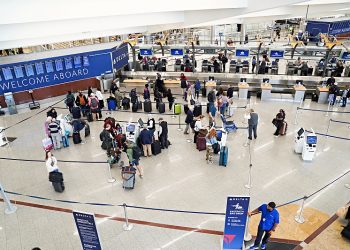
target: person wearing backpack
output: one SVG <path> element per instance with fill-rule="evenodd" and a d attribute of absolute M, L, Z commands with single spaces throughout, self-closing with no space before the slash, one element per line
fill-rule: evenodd
<path fill-rule="evenodd" d="M 75 98 L 71 91 L 68 91 L 66 98 L 65 103 L 68 108 L 70 113 L 72 112 L 72 108 L 74 107 Z"/>
<path fill-rule="evenodd" d="M 88 100 L 88 105 L 90 106 L 91 112 L 96 114 L 96 120 L 100 119 L 102 118 L 102 114 L 100 109 L 99 106 L 99 101 L 96 97 L 94 93 L 91 93 L 91 95 Z"/>
<path fill-rule="evenodd" d="M 220 147 L 218 143 L 216 138 L 217 136 L 215 128 L 211 128 L 208 133 L 205 137 L 206 141 L 206 160 L 208 164 L 213 164 L 213 153 L 218 153 L 218 152 L 217 148 L 214 150 L 214 146 L 215 147 Z"/>
<path fill-rule="evenodd" d="M 61 147 L 61 141 L 62 139 L 60 131 L 61 130 L 60 126 L 54 117 L 48 125 L 48 129 L 50 133 L 52 141 L 53 141 L 54 149 L 60 149 Z"/>
<path fill-rule="evenodd" d="M 103 109 L 104 107 L 104 98 L 101 92 L 101 89 L 99 88 L 97 88 L 95 95 L 97 98 L 99 102 L 99 109 Z"/>
<path fill-rule="evenodd" d="M 142 131 L 141 131 L 139 136 L 142 147 L 144 152 L 144 156 L 147 157 L 148 157 L 152 156 L 151 143 L 152 145 L 153 139 L 153 135 L 152 131 L 147 129 L 147 126 L 144 126 Z"/>
<path fill-rule="evenodd" d="M 139 166 L 139 163 L 142 152 L 141 151 L 136 144 L 128 140 L 126 140 L 124 146 L 124 150 L 126 153 L 129 160 L 130 165 L 135 166 L 139 173 L 139 177 L 142 178 L 143 178 L 143 170 L 141 166 Z"/>
<path fill-rule="evenodd" d="M 84 94 L 80 91 L 79 92 L 79 93 L 76 98 L 75 102 L 76 106 L 80 107 L 81 110 L 83 114 L 83 116 L 86 116 L 86 112 L 87 113 L 89 109 L 88 104 L 88 100 Z"/>

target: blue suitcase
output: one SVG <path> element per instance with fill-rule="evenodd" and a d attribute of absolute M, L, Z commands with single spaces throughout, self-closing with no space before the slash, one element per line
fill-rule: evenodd
<path fill-rule="evenodd" d="M 108 109 L 109 111 L 116 110 L 117 106 L 116 100 L 112 99 L 107 99 L 107 103 Z"/>
<path fill-rule="evenodd" d="M 227 166 L 228 156 L 228 149 L 225 145 L 224 147 L 222 147 L 220 151 L 219 164 L 221 166 L 225 166 L 225 167 Z"/>

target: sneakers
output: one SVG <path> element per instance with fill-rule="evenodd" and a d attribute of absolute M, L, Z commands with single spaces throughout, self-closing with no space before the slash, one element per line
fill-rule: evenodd
<path fill-rule="evenodd" d="M 259 246 L 252 246 L 248 249 L 253 250 L 258 250 L 259 248 Z"/>
<path fill-rule="evenodd" d="M 263 250 L 266 249 L 266 244 L 261 244 L 261 248 L 259 248 Z"/>

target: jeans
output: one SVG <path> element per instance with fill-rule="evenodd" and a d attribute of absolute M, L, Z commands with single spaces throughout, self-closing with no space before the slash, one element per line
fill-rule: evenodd
<path fill-rule="evenodd" d="M 252 132 L 254 132 L 254 137 L 256 140 L 257 136 L 257 125 L 249 125 L 248 130 L 248 139 L 250 139 L 251 141 L 252 137 Z"/>
<path fill-rule="evenodd" d="M 186 123 L 186 127 L 185 128 L 184 133 L 187 134 L 190 127 L 190 124 Z"/>
<path fill-rule="evenodd" d="M 255 71 L 256 64 L 252 64 L 252 72 L 254 75 Z"/>
<path fill-rule="evenodd" d="M 146 144 L 142 145 L 144 153 L 144 155 L 145 157 L 150 156 L 152 156 L 151 144 Z"/>
<path fill-rule="evenodd" d="M 198 99 L 199 99 L 199 90 L 195 90 L 195 98 Z"/>
<path fill-rule="evenodd" d="M 259 245 L 262 238 L 262 244 L 267 244 L 268 240 L 271 235 L 269 234 L 267 230 L 265 230 L 258 228 L 258 230 L 256 238 L 254 244 L 254 246 L 259 246 Z M 263 238 L 264 231 L 265 233 L 264 237 Z"/>
<path fill-rule="evenodd" d="M 54 145 L 54 149 L 60 149 L 61 147 L 61 134 L 59 133 L 51 133 L 51 137 Z"/>
<path fill-rule="evenodd" d="M 159 138 L 161 145 L 162 149 L 167 148 L 168 148 L 167 137 L 168 136 L 160 135 Z"/>
<path fill-rule="evenodd" d="M 169 111 L 173 110 L 172 109 L 172 105 L 173 107 L 174 102 L 169 102 Z"/>
<path fill-rule="evenodd" d="M 347 97 L 342 97 L 342 107 L 346 107 L 347 103 Z"/>

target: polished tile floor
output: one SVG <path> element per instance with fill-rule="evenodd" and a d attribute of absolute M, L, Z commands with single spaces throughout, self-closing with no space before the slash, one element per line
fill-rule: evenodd
<path fill-rule="evenodd" d="M 134 205 L 161 208 L 213 212 L 224 212 L 227 195 L 246 195 L 250 193 L 244 186 L 248 182 L 249 159 L 251 154 L 252 168 L 251 209 L 272 200 L 280 204 L 311 194 L 349 170 L 348 155 L 350 148 L 350 141 L 319 136 L 316 158 L 311 162 L 303 162 L 300 156 L 295 154 L 293 150 L 295 133 L 301 126 L 307 129 L 313 128 L 316 132 L 325 133 L 330 118 L 343 121 L 350 121 L 349 114 L 335 113 L 325 117 L 325 113 L 305 111 L 300 112 L 298 116 L 298 125 L 294 124 L 296 109 L 299 104 L 294 103 L 287 97 L 276 94 L 276 100 L 269 102 L 262 102 L 253 97 L 250 104 L 260 115 L 257 140 L 245 147 L 247 132 L 243 128 L 228 136 L 229 160 L 227 168 L 218 166 L 218 155 L 214 159 L 214 164 L 208 166 L 205 160 L 205 152 L 196 151 L 194 144 L 186 142 L 192 135 L 186 136 L 178 130 L 177 119 L 173 119 L 171 115 L 160 115 L 171 124 L 169 137 L 172 144 L 169 149 L 163 151 L 160 155 L 140 160 L 145 172 L 143 179 L 137 178 L 135 189 L 128 192 L 122 189 L 119 169 L 113 167 L 111 171 L 117 182 L 108 183 L 108 164 L 68 163 L 60 163 L 59 166 L 64 174 L 66 189 L 63 194 L 55 193 L 48 180 L 45 163 L 0 160 L 0 180 L 5 190 L 54 199 L 50 200 L 36 199 L 24 196 L 8 195 L 12 199 L 26 203 L 18 204 L 18 211 L 10 216 L 0 212 L 0 249 L 14 250 L 21 249 L 25 250 L 37 246 L 43 249 L 82 249 L 70 210 L 84 211 L 102 215 L 96 218 L 98 228 L 104 249 L 221 249 L 224 216 L 177 213 L 134 209 L 128 209 L 129 217 L 136 220 L 132 231 L 123 231 L 122 222 L 101 217 L 105 215 L 111 217 L 123 217 L 123 208 L 117 207 L 65 203 L 53 200 L 68 200 L 86 202 Z M 273 237 L 285 240 L 302 241 L 314 231 L 340 207 L 350 200 L 350 190 L 345 188 L 343 184 L 350 183 L 350 175 L 346 175 L 306 201 L 305 223 L 301 225 L 293 221 L 301 201 L 281 208 L 281 225 Z M 41 146 L 41 141 L 44 137 L 45 112 L 6 131 L 6 136 L 18 138 L 9 145 L 0 148 L 0 157 L 44 160 L 44 153 Z M 53 152 L 59 160 L 106 161 L 105 152 L 100 149 L 99 134 L 102 128 L 102 122 L 92 122 L 91 127 L 91 134 L 85 145 L 75 145 Z M 288 132 L 286 136 L 276 138 L 272 135 L 275 130 L 271 122 L 280 107 L 286 110 L 288 125 Z M 38 111 L 27 111 L 20 114 L 0 118 L 0 127 L 7 127 L 33 114 Z M 329 134 L 350 139 L 350 128 L 347 124 L 331 123 Z M 141 113 L 117 112 L 112 114 L 118 120 L 128 120 L 135 121 L 139 118 L 147 119 L 147 114 Z M 244 109 L 237 109 L 233 117 L 238 127 L 245 127 Z M 327 109 L 325 105 L 315 104 L 306 99 L 303 108 Z M 336 249 L 333 244 L 339 244 L 339 250 L 343 243 L 340 237 L 328 248 L 327 243 L 320 243 L 324 249 Z M 254 216 L 249 230 L 254 236 L 258 218 Z M 235 100 L 235 105 L 244 106 L 247 102 Z M 189 228 L 209 229 L 207 231 L 195 232 Z M 335 110 L 350 111 L 349 108 L 334 107 Z M 177 229 L 170 229 L 170 225 L 181 226 Z M 0 210 L 4 210 L 4 203 L 0 203 Z M 36 204 L 47 206 L 38 209 Z M 148 221 L 159 224 L 147 225 Z M 181 114 L 182 124 L 185 116 Z M 68 209 L 60 212 L 58 208 Z M 57 110 L 66 113 L 68 110 Z"/>

